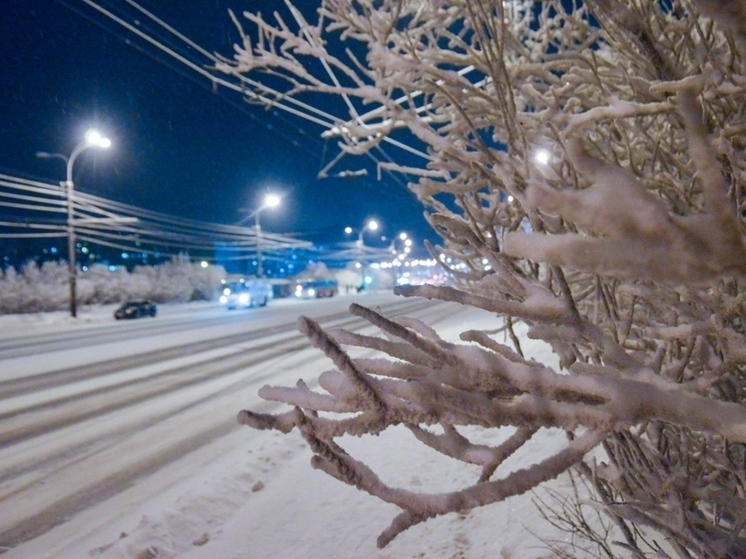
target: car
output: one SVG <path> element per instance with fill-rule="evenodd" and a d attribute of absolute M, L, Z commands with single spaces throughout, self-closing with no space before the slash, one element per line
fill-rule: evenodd
<path fill-rule="evenodd" d="M 157 308 L 156 304 L 149 300 L 138 300 L 136 301 L 129 301 L 124 303 L 115 311 L 114 316 L 115 319 L 134 319 L 144 317 L 155 317 L 157 313 Z"/>
<path fill-rule="evenodd" d="M 240 281 L 225 283 L 222 296 L 220 298 L 220 302 L 225 305 L 230 310 L 238 308 L 246 308 L 258 306 L 266 306 L 268 302 L 273 296 L 272 287 L 270 283 L 264 280 L 256 279 L 242 280 Z"/>
<path fill-rule="evenodd" d="M 337 280 L 331 279 L 314 279 L 310 280 L 297 280 L 294 291 L 295 297 L 307 299 L 310 298 L 321 298 L 332 297 L 338 294 L 338 284 Z"/>

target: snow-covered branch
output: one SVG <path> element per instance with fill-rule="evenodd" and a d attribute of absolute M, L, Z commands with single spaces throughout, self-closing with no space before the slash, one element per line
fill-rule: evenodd
<path fill-rule="evenodd" d="M 743 217 L 746 210 L 746 22 L 742 5 L 718 0 L 677 0 L 669 2 L 449 0 L 445 2 L 328 0 L 320 4 L 316 23 L 295 15 L 298 30 L 277 16 L 271 23 L 257 15 L 245 14 L 254 32 L 219 69 L 242 79 L 262 74 L 287 85 L 280 95 L 302 98 L 308 93 L 323 93 L 341 101 L 328 137 L 339 137 L 350 153 L 362 153 L 408 135 L 429 158 L 420 166 L 405 154 L 384 165 L 416 177 L 410 188 L 427 210 L 426 218 L 444 241 L 430 252 L 442 257 L 452 285 L 398 288 L 397 292 L 476 308 L 495 314 L 494 330 L 464 329 L 460 343 L 445 340 L 426 326 L 356 306 L 351 311 L 382 330 L 381 336 L 332 331 L 304 319 L 302 328 L 337 367 L 321 376 L 319 393 L 301 387 L 262 389 L 262 396 L 298 407 L 274 419 L 246 412 L 240 418 L 259 428 L 300 429 L 317 455 L 316 466 L 403 509 L 379 543 L 432 516 L 492 502 L 530 488 L 576 465 L 597 496 L 592 505 L 609 516 L 623 548 L 637 558 L 662 552 L 656 536 L 682 557 L 741 557 L 746 543 L 741 505 L 746 496 L 743 446 L 746 440 L 746 298 L 741 292 L 746 266 Z M 346 434 L 380 433 L 397 424 L 407 425 L 417 441 L 454 459 L 482 467 L 475 485 L 444 495 L 422 495 L 385 485 L 367 466 L 347 455 L 335 439 Z M 528 470 L 501 476 L 503 460 L 529 441 L 537 429 L 564 428 L 571 440 L 568 447 Z M 549 344 L 560 364 L 533 362 L 518 331 Z M 464 427 L 492 430 L 509 424 L 516 432 L 504 443 L 471 442 Z M 584 461 L 583 455 L 602 440 L 604 453 L 598 462 Z M 382 353 L 378 358 L 351 358 L 348 346 Z M 510 338 L 511 346 L 496 340 L 497 330 Z"/>

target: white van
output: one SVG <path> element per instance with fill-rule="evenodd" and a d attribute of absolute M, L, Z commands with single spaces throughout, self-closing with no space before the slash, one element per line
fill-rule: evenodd
<path fill-rule="evenodd" d="M 248 279 L 239 281 L 225 282 L 220 300 L 230 311 L 237 308 L 246 308 L 258 306 L 266 306 L 269 300 L 272 299 L 272 287 L 270 283 L 261 279 Z"/>

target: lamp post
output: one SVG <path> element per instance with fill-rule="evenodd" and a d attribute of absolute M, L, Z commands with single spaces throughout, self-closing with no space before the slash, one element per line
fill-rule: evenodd
<path fill-rule="evenodd" d="M 400 268 L 411 251 L 411 249 L 413 242 L 406 232 L 401 232 L 397 237 L 392 240 L 391 245 L 391 251 L 394 256 L 392 263 L 392 265 L 395 269 L 395 279 L 397 283 L 400 277 Z M 403 245 L 401 251 L 396 250 L 396 240 L 401 241 L 402 245 Z"/>
<path fill-rule="evenodd" d="M 85 135 L 85 139 L 75 147 L 69 156 L 57 153 L 37 152 L 36 157 L 41 158 L 59 158 L 66 162 L 66 181 L 59 183 L 65 188 L 67 211 L 67 218 L 66 222 L 68 242 L 68 271 L 70 296 L 70 313 L 73 318 L 77 316 L 76 291 L 76 247 L 74 223 L 74 195 L 73 166 L 78 156 L 89 148 L 96 147 L 105 149 L 111 147 L 111 141 L 103 136 L 96 130 L 89 130 Z"/>
<path fill-rule="evenodd" d="M 374 231 L 378 230 L 379 226 L 378 221 L 371 219 L 361 227 L 358 231 L 358 238 L 356 242 L 356 246 L 362 254 L 362 248 L 364 245 L 364 234 L 367 230 Z M 349 227 L 345 227 L 345 234 L 351 234 L 354 229 L 348 226 Z"/>
<path fill-rule="evenodd" d="M 272 194 L 266 194 L 262 206 L 254 212 L 256 229 L 256 240 L 257 262 L 257 277 L 264 277 L 262 260 L 261 243 L 261 234 L 260 215 L 262 211 L 268 208 L 276 207 L 280 204 L 281 200 L 279 196 Z"/>
<path fill-rule="evenodd" d="M 379 229 L 379 225 L 376 220 L 370 219 L 359 229 L 358 238 L 356 242 L 356 247 L 359 254 L 362 279 L 362 286 L 364 289 L 365 283 L 365 268 L 363 260 L 364 260 L 364 235 L 366 230 L 375 231 Z M 345 233 L 351 234 L 353 230 L 350 226 L 345 228 Z"/>
<path fill-rule="evenodd" d="M 403 261 L 411 251 L 411 249 L 413 242 L 408 236 L 406 232 L 401 232 L 392 242 L 392 250 L 398 260 Z M 395 244 L 396 240 L 401 241 L 403 246 L 402 251 L 397 253 Z"/>

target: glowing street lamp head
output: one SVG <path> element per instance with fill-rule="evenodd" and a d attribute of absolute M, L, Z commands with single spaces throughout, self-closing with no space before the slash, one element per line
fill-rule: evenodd
<path fill-rule="evenodd" d="M 351 234 L 353 230 L 352 227 L 346 226 L 344 229 L 345 234 Z"/>
<path fill-rule="evenodd" d="M 407 240 L 408 236 L 407 233 L 403 232 L 399 235 L 400 240 Z"/>
<path fill-rule="evenodd" d="M 263 207 L 267 207 L 270 208 L 279 206 L 281 202 L 281 198 L 277 195 L 273 194 L 267 194 L 264 198 L 264 202 Z"/>
<path fill-rule="evenodd" d="M 86 132 L 85 137 L 86 142 L 91 145 L 98 145 L 102 138 L 100 133 L 96 130 L 91 129 Z"/>
<path fill-rule="evenodd" d="M 108 148 L 111 146 L 111 142 L 109 138 L 103 137 L 96 129 L 91 129 L 86 132 L 85 136 L 85 140 L 88 145 L 93 147 Z"/>
<path fill-rule="evenodd" d="M 379 226 L 378 222 L 374 220 L 371 220 L 366 224 L 366 228 L 371 231 L 375 231 L 378 230 Z"/>

